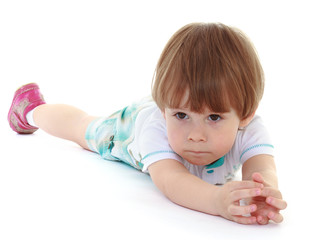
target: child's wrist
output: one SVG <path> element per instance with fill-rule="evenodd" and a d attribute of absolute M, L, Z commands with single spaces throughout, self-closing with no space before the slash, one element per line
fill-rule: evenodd
<path fill-rule="evenodd" d="M 216 213 L 212 215 L 217 215 L 227 218 L 226 214 L 228 206 L 224 204 L 225 202 L 225 195 L 227 195 L 227 191 L 226 190 L 227 186 L 223 185 L 224 186 L 216 186 L 216 187 L 213 194 L 213 203 L 215 207 L 214 208 L 214 213 Z"/>

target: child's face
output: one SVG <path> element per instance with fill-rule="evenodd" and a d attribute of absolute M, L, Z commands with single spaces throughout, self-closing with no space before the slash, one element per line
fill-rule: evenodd
<path fill-rule="evenodd" d="M 192 164 L 197 165 L 207 165 L 217 160 L 225 155 L 233 146 L 239 127 L 242 127 L 246 125 L 246 121 L 241 121 L 233 109 L 229 112 L 223 113 L 212 113 L 207 107 L 203 113 L 192 112 L 189 108 L 180 108 L 176 109 L 166 108 L 163 114 L 166 121 L 167 128 L 167 132 L 169 143 L 173 150 L 183 158 Z"/>

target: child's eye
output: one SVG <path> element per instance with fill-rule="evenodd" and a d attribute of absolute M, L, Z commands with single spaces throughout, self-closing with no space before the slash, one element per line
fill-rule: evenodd
<path fill-rule="evenodd" d="M 215 114 L 212 114 L 207 118 L 211 121 L 216 122 L 222 119 L 221 118 L 219 115 Z"/>
<path fill-rule="evenodd" d="M 188 118 L 187 114 L 183 113 L 184 112 L 179 112 L 175 114 L 176 117 L 181 120 L 186 119 Z"/>

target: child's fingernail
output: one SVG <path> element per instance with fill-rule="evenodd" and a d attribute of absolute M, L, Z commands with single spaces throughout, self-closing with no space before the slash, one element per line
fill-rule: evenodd
<path fill-rule="evenodd" d="M 268 215 L 268 216 L 270 219 L 274 218 L 274 215 L 276 215 L 272 212 L 271 211 Z"/>
<path fill-rule="evenodd" d="M 271 203 L 273 199 L 270 197 L 269 196 L 266 200 L 267 203 L 271 204 Z"/>
<path fill-rule="evenodd" d="M 261 189 L 257 189 L 256 191 L 256 195 L 260 195 L 261 193 Z"/>

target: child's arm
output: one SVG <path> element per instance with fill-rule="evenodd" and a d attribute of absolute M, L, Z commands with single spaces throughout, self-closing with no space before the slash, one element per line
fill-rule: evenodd
<path fill-rule="evenodd" d="M 278 183 L 275 163 L 273 158 L 271 155 L 267 155 L 263 154 L 264 155 L 257 155 L 249 159 L 243 164 L 242 171 L 242 179 L 245 180 L 253 180 L 252 175 L 256 172 L 260 173 L 263 176 L 264 180 L 264 186 L 269 187 L 278 188 Z"/>
<path fill-rule="evenodd" d="M 230 182 L 222 186 L 216 186 L 208 183 L 193 175 L 180 163 L 174 160 L 166 159 L 167 160 L 162 160 L 150 165 L 149 172 L 155 184 L 169 199 L 175 203 L 188 208 L 214 215 L 219 215 L 227 219 L 244 224 L 251 224 L 256 223 L 256 217 L 252 216 L 241 216 L 256 211 L 257 207 L 253 204 L 246 206 L 239 206 L 239 200 L 247 198 L 251 198 L 260 195 L 263 185 L 254 181 L 248 181 Z"/>
<path fill-rule="evenodd" d="M 278 183 L 275 163 L 273 157 L 269 155 L 258 155 L 251 158 L 244 163 L 242 169 L 242 180 L 252 180 L 264 184 L 265 187 L 262 191 L 262 197 L 257 197 L 250 200 L 248 204 L 252 203 L 258 205 L 258 210 L 251 215 L 257 216 L 257 222 L 261 224 L 267 224 L 270 219 L 278 223 L 283 220 L 283 216 L 278 212 L 286 208 L 287 204 L 282 198 L 281 193 L 278 188 Z"/>

